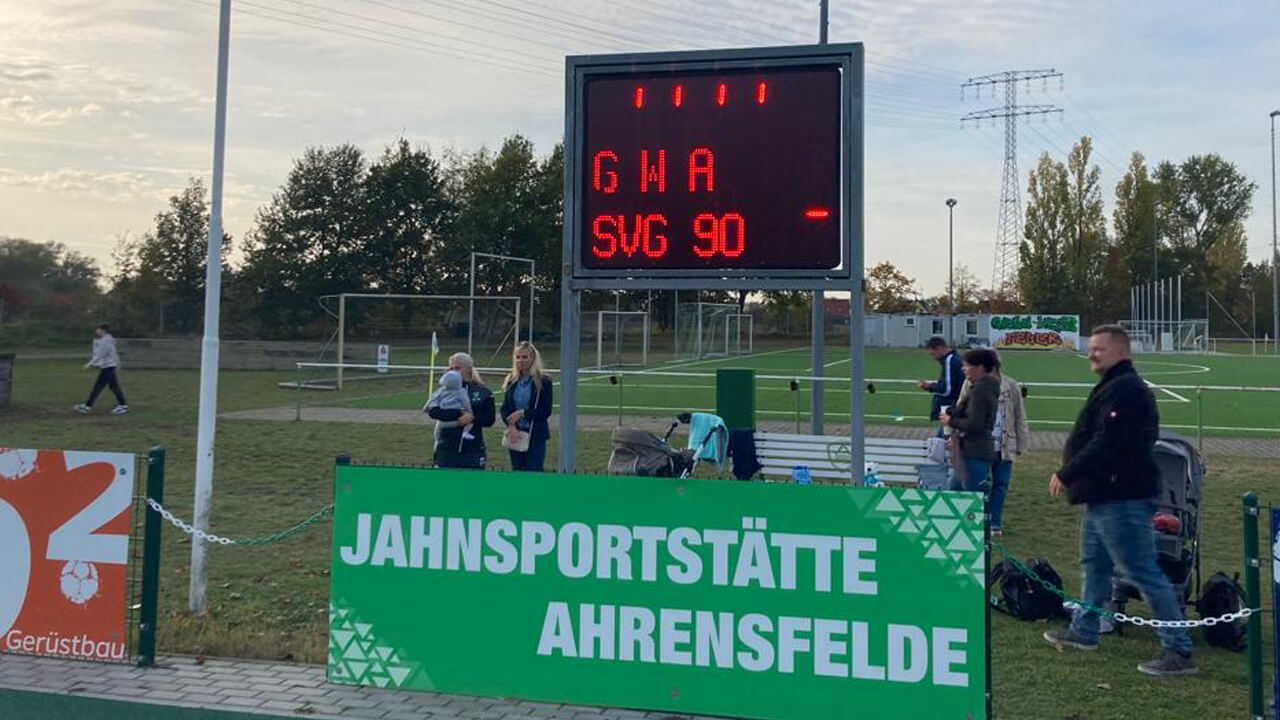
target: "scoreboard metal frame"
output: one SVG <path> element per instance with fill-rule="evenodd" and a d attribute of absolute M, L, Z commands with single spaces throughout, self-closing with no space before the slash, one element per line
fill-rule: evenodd
<path fill-rule="evenodd" d="M 728 289 L 845 290 L 847 282 L 862 275 L 863 213 L 863 47 L 860 43 L 844 44 L 568 57 L 566 61 L 564 216 L 563 274 L 574 289 Z M 685 268 L 587 268 L 582 263 L 582 248 L 590 232 L 583 218 L 584 191 L 591 178 L 584 177 L 585 143 L 585 87 L 590 79 L 605 77 L 649 76 L 655 73 L 758 71 L 805 68 L 839 70 L 841 90 L 840 144 L 840 265 L 835 268 L 739 268 L 731 267 Z M 785 238 L 771 238 L 772 242 L 785 242 Z"/>

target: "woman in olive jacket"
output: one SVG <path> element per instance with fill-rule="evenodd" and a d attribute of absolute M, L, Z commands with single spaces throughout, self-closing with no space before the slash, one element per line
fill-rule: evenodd
<path fill-rule="evenodd" d="M 959 436 L 959 448 L 964 462 L 964 481 L 953 485 L 952 490 L 984 491 L 988 486 L 988 481 L 996 455 L 992 435 L 1000 398 L 1000 381 L 995 372 L 998 362 L 996 352 L 986 349 L 975 349 L 964 355 L 964 372 L 971 387 L 968 395 L 949 413 L 939 416 L 942 424 L 955 430 Z"/>

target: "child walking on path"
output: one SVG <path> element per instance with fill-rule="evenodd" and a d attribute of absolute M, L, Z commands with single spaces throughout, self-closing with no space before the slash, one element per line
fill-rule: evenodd
<path fill-rule="evenodd" d="M 75 405 L 74 410 L 82 414 L 88 414 L 100 393 L 109 386 L 117 401 L 117 405 L 111 410 L 111 414 L 124 414 L 130 410 L 118 381 L 117 372 L 120 363 L 115 341 L 106 323 L 96 326 L 94 333 L 92 356 L 85 369 L 93 367 L 99 368 L 99 372 L 86 403 Z"/>

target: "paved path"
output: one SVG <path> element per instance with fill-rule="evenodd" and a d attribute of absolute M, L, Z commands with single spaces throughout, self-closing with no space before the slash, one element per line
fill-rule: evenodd
<path fill-rule="evenodd" d="M 301 408 L 301 419 L 314 422 L 344 422 L 403 425 L 410 424 L 429 426 L 430 422 L 425 415 L 416 410 L 364 409 L 333 407 L 305 407 Z M 1235 438 L 1208 436 L 1203 439 L 1205 455 L 1222 455 L 1257 458 L 1280 459 L 1280 439 Z M 221 416 L 228 419 L 291 421 L 297 418 L 297 408 L 292 405 L 254 410 L 225 413 Z M 869 437 L 909 438 L 925 438 L 934 431 L 930 428 L 904 425 L 878 425 L 865 428 Z M 1032 430 L 1032 450 L 1061 450 L 1068 432 Z M 578 428 L 586 430 L 609 430 L 616 426 L 617 418 L 613 415 L 578 415 Z M 628 426 L 646 428 L 660 434 L 672 419 L 627 415 L 624 420 Z M 759 429 L 780 432 L 795 432 L 794 422 L 771 420 L 762 420 Z M 831 424 L 826 427 L 827 434 L 843 434 L 848 432 L 848 424 Z M 551 422 L 553 430 L 558 426 L 558 416 L 552 415 Z"/>
<path fill-rule="evenodd" d="M 172 707 L 193 708 L 279 717 L 358 720 L 685 720 L 688 716 L 654 712 L 352 687 L 327 684 L 322 666 L 221 659 L 198 660 L 188 656 L 162 656 L 155 668 L 143 669 L 130 666 L 0 654 L 0 689 L 6 689 L 133 702 Z"/>

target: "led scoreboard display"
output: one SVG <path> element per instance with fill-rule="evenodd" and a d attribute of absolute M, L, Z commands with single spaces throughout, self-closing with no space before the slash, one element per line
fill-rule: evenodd
<path fill-rule="evenodd" d="M 657 55 L 654 61 L 591 65 L 592 58 L 570 59 L 571 73 L 577 61 L 586 65 L 570 78 L 573 110 L 567 130 L 575 143 L 569 157 L 572 206 L 566 208 L 575 250 L 574 275 L 604 277 L 736 277 L 839 276 L 848 262 L 850 141 L 853 128 L 850 93 L 854 73 L 860 87 L 861 69 L 837 51 L 826 49 L 795 57 L 739 58 L 742 54 L 708 62 L 705 53 L 690 53 L 691 61 Z"/>

